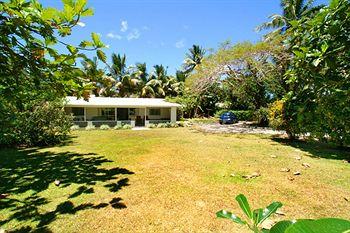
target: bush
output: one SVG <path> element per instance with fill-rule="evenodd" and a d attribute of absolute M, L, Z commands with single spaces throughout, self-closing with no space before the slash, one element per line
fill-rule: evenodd
<path fill-rule="evenodd" d="M 96 129 L 95 128 L 95 126 L 93 125 L 89 125 L 85 127 L 85 130 L 89 130 L 88 131 Z"/>
<path fill-rule="evenodd" d="M 250 121 L 254 120 L 254 112 L 250 110 L 221 110 L 216 112 L 215 116 L 218 117 L 223 113 L 226 112 L 231 112 L 235 114 L 239 121 Z"/>
<path fill-rule="evenodd" d="M 176 123 L 171 123 L 170 126 L 172 128 L 177 128 L 178 126 L 178 124 Z"/>
<path fill-rule="evenodd" d="M 72 131 L 79 130 L 80 129 L 79 125 L 74 125 L 72 126 L 71 126 L 70 130 Z"/>
<path fill-rule="evenodd" d="M 103 130 L 109 130 L 110 128 L 110 126 L 105 124 L 104 124 L 100 126 L 100 129 Z"/>
<path fill-rule="evenodd" d="M 115 131 L 116 130 L 120 130 L 123 129 L 123 126 L 121 125 L 118 125 L 114 126 Z"/>
<path fill-rule="evenodd" d="M 166 128 L 166 124 L 164 123 L 159 123 L 158 125 L 157 123 L 157 128 Z"/>
<path fill-rule="evenodd" d="M 185 127 L 185 122 L 184 121 L 181 121 L 177 122 L 178 127 Z"/>
<path fill-rule="evenodd" d="M 172 126 L 172 124 L 170 122 L 166 122 L 165 125 L 166 128 L 171 128 Z"/>
<path fill-rule="evenodd" d="M 151 124 L 153 123 L 149 124 L 146 126 L 149 128 L 156 128 L 158 126 L 155 124 Z"/>
<path fill-rule="evenodd" d="M 40 146 L 45 145 L 51 145 L 59 143 L 66 139 L 70 131 L 72 124 L 72 117 L 66 114 L 63 107 L 63 103 L 60 101 L 53 101 L 49 102 L 45 101 L 46 102 L 38 102 L 20 112 L 16 111 L 11 112 L 11 118 L 3 119 L 0 126 L 0 144 L 9 146 L 10 145 Z"/>
<path fill-rule="evenodd" d="M 132 126 L 130 124 L 126 124 L 122 126 L 122 129 L 132 129 Z"/>
<path fill-rule="evenodd" d="M 263 107 L 261 108 L 256 111 L 255 110 L 254 116 L 254 120 L 257 121 L 259 126 L 268 126 L 269 122 L 268 115 L 269 117 L 269 109 L 267 108 L 263 108 Z"/>

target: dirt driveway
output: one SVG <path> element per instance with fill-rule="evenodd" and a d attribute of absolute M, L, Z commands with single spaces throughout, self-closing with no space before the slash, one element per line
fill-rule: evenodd
<path fill-rule="evenodd" d="M 233 124 L 220 125 L 219 123 L 198 123 L 193 126 L 200 131 L 210 133 L 233 133 L 252 134 L 260 134 L 277 135 L 281 135 L 285 134 L 285 131 L 279 131 L 266 127 L 259 127 L 255 125 L 251 122 L 244 121 L 240 121 L 239 123 Z"/>

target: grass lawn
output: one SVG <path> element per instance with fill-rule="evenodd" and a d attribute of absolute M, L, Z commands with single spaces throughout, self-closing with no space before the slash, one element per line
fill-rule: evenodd
<path fill-rule="evenodd" d="M 275 200 L 284 203 L 282 210 L 287 216 L 275 216 L 275 219 L 333 217 L 350 218 L 350 165 L 342 160 L 350 158 L 350 152 L 341 151 L 316 144 L 303 143 L 287 144 L 282 140 L 273 139 L 266 136 L 244 135 L 214 135 L 195 132 L 187 128 L 176 129 L 155 129 L 147 131 L 99 131 L 78 131 L 73 134 L 72 141 L 62 146 L 42 149 L 34 148 L 22 150 L 10 149 L 0 150 L 0 193 L 9 193 L 8 198 L 0 200 L 0 228 L 28 232 L 36 229 L 41 232 L 246 232 L 246 229 L 224 220 L 216 219 L 215 212 L 223 208 L 232 210 L 237 214 L 242 215 L 233 198 L 241 192 L 246 195 L 254 207 L 264 206 Z M 246 181 L 240 176 L 258 171 L 262 176 Z M 285 166 L 292 170 L 288 173 L 279 172 Z M 295 170 L 301 171 L 301 176 L 292 176 Z M 309 163 L 311 168 L 303 168 L 302 163 Z M 61 184 L 55 187 L 54 179 L 60 180 Z M 288 180 L 289 176 L 295 177 L 294 181 Z M 299 161 L 294 158 L 298 156 L 303 158 Z"/>

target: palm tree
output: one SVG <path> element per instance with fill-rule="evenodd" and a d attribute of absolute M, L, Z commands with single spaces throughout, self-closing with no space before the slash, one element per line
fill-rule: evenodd
<path fill-rule="evenodd" d="M 98 68 L 98 61 L 97 57 L 93 57 L 93 59 L 86 58 L 81 62 L 82 66 L 83 77 L 88 80 L 88 81 L 93 87 L 92 92 L 95 96 L 104 95 L 108 92 L 109 92 L 109 89 L 113 86 L 114 80 L 105 75 L 105 73 L 103 69 Z"/>
<path fill-rule="evenodd" d="M 294 20 L 298 20 L 304 17 L 311 17 L 317 13 L 324 5 L 314 6 L 313 5 L 314 0 L 281 0 L 281 7 L 283 12 L 282 15 L 275 14 L 268 17 L 272 20 L 268 21 L 257 27 L 258 32 L 264 29 L 277 29 L 273 33 L 283 34 L 287 29 L 291 27 L 291 22 Z"/>
<path fill-rule="evenodd" d="M 204 49 L 198 45 L 193 45 L 192 48 L 189 49 L 189 53 L 186 53 L 186 57 L 184 63 L 184 72 L 186 73 L 190 73 L 197 65 L 201 64 L 202 61 L 206 52 L 205 49 Z"/>
<path fill-rule="evenodd" d="M 112 66 L 109 67 L 111 72 L 111 76 L 113 77 L 116 82 L 115 86 L 114 87 L 114 91 L 121 97 L 127 97 L 131 96 L 136 95 L 138 86 L 140 82 L 136 73 L 130 72 L 132 71 L 132 67 L 127 68 L 126 63 L 126 57 L 125 55 L 115 54 L 113 52 L 112 57 Z"/>

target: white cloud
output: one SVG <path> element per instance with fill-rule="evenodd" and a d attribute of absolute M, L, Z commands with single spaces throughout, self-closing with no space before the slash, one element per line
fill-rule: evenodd
<path fill-rule="evenodd" d="M 128 29 L 128 22 L 125 20 L 124 19 L 121 23 L 121 27 L 120 31 L 122 32 L 126 32 Z"/>
<path fill-rule="evenodd" d="M 129 40 L 138 39 L 140 36 L 141 35 L 138 29 L 133 29 L 132 32 L 130 32 L 127 36 L 127 40 Z"/>
<path fill-rule="evenodd" d="M 110 45 L 108 44 L 105 45 L 106 48 L 110 48 Z"/>
<path fill-rule="evenodd" d="M 151 29 L 147 26 L 143 26 L 142 29 L 143 30 L 147 31 Z"/>
<path fill-rule="evenodd" d="M 86 24 L 80 21 L 76 23 L 78 24 L 77 25 L 81 27 L 85 27 L 86 25 Z"/>
<path fill-rule="evenodd" d="M 113 32 L 109 32 L 106 36 L 109 38 L 121 40 L 122 38 L 122 36 L 114 33 Z"/>
<path fill-rule="evenodd" d="M 175 47 L 178 48 L 183 48 L 185 45 L 185 39 L 182 39 L 180 40 L 175 43 Z"/>

